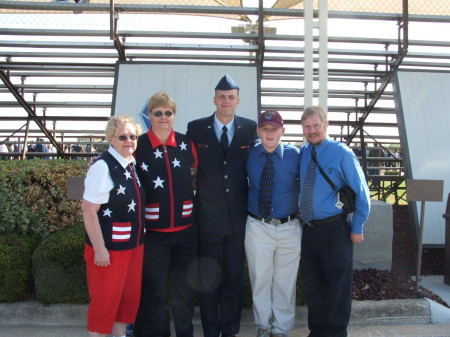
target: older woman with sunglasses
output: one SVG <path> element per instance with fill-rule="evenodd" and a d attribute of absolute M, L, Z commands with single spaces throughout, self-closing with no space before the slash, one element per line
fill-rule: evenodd
<path fill-rule="evenodd" d="M 86 232 L 86 240 L 84 257 L 87 265 L 87 276 L 89 292 L 91 300 L 87 316 L 87 330 L 90 337 L 104 336 L 112 333 L 114 337 L 125 336 L 127 323 L 134 322 L 138 309 L 141 292 L 144 235 L 145 231 L 144 209 L 145 193 L 135 171 L 133 154 L 137 145 L 137 137 L 142 129 L 129 115 L 118 115 L 110 118 L 105 131 L 106 139 L 110 145 L 108 150 L 100 155 L 88 170 L 85 182 L 85 189 L 81 206 Z"/>
<path fill-rule="evenodd" d="M 152 96 L 148 104 L 148 113 L 151 125 L 148 133 L 140 136 L 135 154 L 139 176 L 147 194 L 145 205 L 146 234 L 141 303 L 135 328 L 135 337 L 164 336 L 165 291 L 168 287 L 169 300 L 177 337 L 193 337 L 192 321 L 194 312 L 197 248 L 197 229 L 194 222 L 193 209 L 193 189 L 194 175 L 197 165 L 197 154 L 192 142 L 186 135 L 173 131 L 173 124 L 176 112 L 176 103 L 166 92 L 159 92 Z"/>

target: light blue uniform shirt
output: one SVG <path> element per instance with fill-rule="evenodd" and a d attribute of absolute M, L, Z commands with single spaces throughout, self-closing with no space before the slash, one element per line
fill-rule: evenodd
<path fill-rule="evenodd" d="M 296 146 L 281 143 L 274 152 L 272 156 L 274 171 L 272 198 L 272 210 L 267 218 L 284 218 L 298 212 L 298 201 L 299 193 L 298 178 L 299 150 Z M 261 175 L 265 165 L 267 158 L 264 154 L 265 150 L 260 142 L 250 149 L 247 159 L 247 173 L 249 181 L 249 190 L 247 210 L 254 215 L 261 216 L 258 209 L 259 203 L 259 194 Z"/>
<path fill-rule="evenodd" d="M 317 161 L 325 173 L 336 186 L 339 189 L 346 184 L 351 187 L 356 194 L 356 209 L 353 215 L 352 222 L 352 232 L 356 234 L 362 234 L 364 224 L 367 220 L 370 210 L 370 196 L 368 187 L 362 170 L 359 162 L 352 150 L 342 143 L 332 140 L 328 137 L 319 145 L 315 146 Z M 331 187 L 321 174 L 318 168 L 316 168 L 313 197 L 313 220 L 320 220 L 343 213 L 343 211 L 335 206 L 337 202 L 337 194 Z M 308 143 L 301 147 L 300 154 L 300 193 L 302 193 L 306 176 L 307 168 L 311 159 L 311 155 L 312 145 Z"/>
<path fill-rule="evenodd" d="M 215 113 L 214 118 L 214 130 L 217 137 L 220 143 L 220 141 L 223 130 L 223 126 L 227 126 L 228 145 L 230 145 L 234 134 L 235 127 L 234 122 L 234 118 L 227 124 L 226 125 L 221 122 L 220 122 Z"/>

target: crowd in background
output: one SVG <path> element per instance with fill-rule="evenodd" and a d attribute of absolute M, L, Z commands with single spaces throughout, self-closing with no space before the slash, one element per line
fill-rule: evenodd
<path fill-rule="evenodd" d="M 27 159 L 39 158 L 40 159 L 57 159 L 57 148 L 50 143 L 45 142 L 43 138 L 36 138 L 36 141 L 27 145 Z M 24 147 L 24 143 L 12 142 L 7 138 L 3 143 L 0 144 L 0 160 L 10 160 L 17 159 L 23 151 Z M 90 144 L 83 145 L 82 143 L 77 143 L 75 144 L 68 144 L 63 146 L 64 153 L 101 153 L 95 147 Z M 75 157 L 72 159 L 81 160 L 87 160 L 87 157 Z M 8 155 L 8 153 L 15 153 L 15 155 Z M 47 152 L 50 155 L 46 155 Z"/>

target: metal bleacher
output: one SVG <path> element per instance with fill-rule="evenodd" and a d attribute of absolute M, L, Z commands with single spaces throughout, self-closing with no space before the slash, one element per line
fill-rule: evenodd
<path fill-rule="evenodd" d="M 58 149 L 57 157 L 80 156 L 64 152 L 64 147 L 79 143 L 104 146 L 104 124 L 111 112 L 116 61 L 155 62 L 207 62 L 244 64 L 255 63 L 259 72 L 261 109 L 277 109 L 282 113 L 287 126 L 284 140 L 300 144 L 303 140 L 299 119 L 304 103 L 304 87 L 305 35 L 303 30 L 304 0 L 255 1 L 249 6 L 238 0 L 147 1 L 143 0 L 37 1 L 0 1 L 0 143 L 30 145 L 40 138 Z M 403 1 L 371 0 L 354 2 L 350 0 L 328 0 L 328 17 L 330 21 L 354 25 L 350 35 L 342 35 L 330 29 L 328 36 L 328 107 L 330 123 L 330 136 L 353 146 L 364 144 L 370 149 L 377 142 L 389 152 L 401 147 L 395 110 L 392 76 L 399 69 L 450 72 L 450 42 L 448 38 L 434 40 L 434 33 L 422 39 L 410 39 L 409 26 L 423 24 L 433 31 L 450 31 L 450 5 L 448 0 L 426 2 L 417 0 Z M 208 26 L 195 29 L 175 17 L 206 20 Z M 318 38 L 314 35 L 314 57 L 313 82 L 318 83 Z M 377 23 L 372 34 L 359 36 L 357 31 L 362 22 Z M 230 22 L 221 29 L 211 26 L 211 17 Z M 299 22 L 296 28 L 287 32 L 280 27 L 287 21 Z M 314 17 L 318 17 L 320 1 L 314 1 Z M 399 175 L 388 181 L 398 181 L 404 174 L 399 164 Z M 155 19 L 165 15 L 170 24 Z M 16 152 L 15 157 L 25 158 L 26 154 Z M 317 98 L 319 89 L 315 87 L 312 95 Z M 386 175 L 378 174 L 376 178 L 388 179 Z M 373 191 L 384 196 L 386 191 Z"/>

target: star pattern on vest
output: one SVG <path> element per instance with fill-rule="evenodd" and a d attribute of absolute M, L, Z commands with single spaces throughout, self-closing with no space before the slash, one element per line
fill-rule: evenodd
<path fill-rule="evenodd" d="M 163 183 L 166 180 L 163 180 L 158 176 L 156 180 L 153 180 L 153 181 L 155 184 L 154 189 L 156 189 L 158 187 L 164 188 Z"/>
<path fill-rule="evenodd" d="M 111 215 L 112 211 L 108 208 L 103 211 L 104 212 L 103 216 L 106 217 L 106 216 L 111 217 Z"/>
<path fill-rule="evenodd" d="M 147 171 L 148 173 L 148 165 L 145 164 L 145 162 L 142 162 L 141 166 L 140 166 L 142 170 L 143 171 Z"/>
<path fill-rule="evenodd" d="M 119 188 L 117 190 L 117 195 L 122 194 L 126 195 L 125 194 L 125 191 L 126 187 L 124 187 L 120 185 L 119 184 Z"/>
<path fill-rule="evenodd" d="M 187 151 L 187 144 L 182 141 L 183 142 L 179 145 L 181 150 Z"/>
<path fill-rule="evenodd" d="M 162 158 L 160 159 L 164 158 L 162 156 L 163 152 L 162 152 L 157 148 L 155 152 L 154 151 L 155 159 L 158 158 Z"/>
<path fill-rule="evenodd" d="M 130 173 L 127 169 L 124 173 L 124 174 L 126 178 L 126 180 L 131 179 L 132 179 L 131 172 Z"/>
<path fill-rule="evenodd" d="M 138 205 L 134 202 L 133 198 L 130 204 L 128 204 L 129 209 L 128 212 L 132 211 L 130 210 L 135 211 L 135 206 Z"/>
<path fill-rule="evenodd" d="M 181 167 L 180 162 L 180 161 L 175 158 L 174 158 L 175 159 L 172 161 L 174 169 L 176 167 Z"/>

